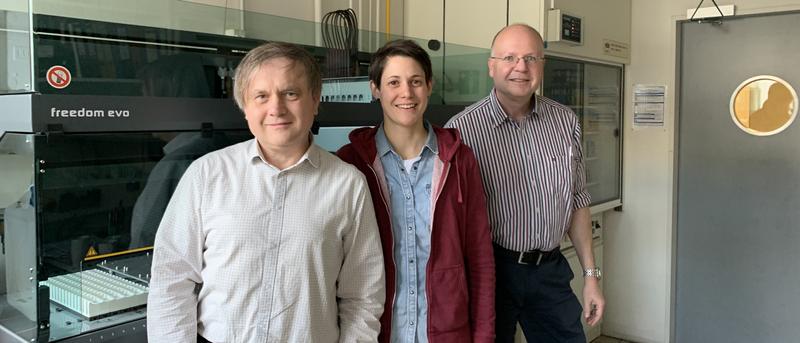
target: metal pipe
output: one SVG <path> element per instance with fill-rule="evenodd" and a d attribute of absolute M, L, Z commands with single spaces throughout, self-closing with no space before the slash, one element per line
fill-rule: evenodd
<path fill-rule="evenodd" d="M 385 0 L 385 8 L 386 6 L 385 13 L 386 18 L 385 21 L 385 36 L 387 41 L 390 40 L 390 35 L 391 11 L 390 6 L 391 8 L 391 0 Z"/>

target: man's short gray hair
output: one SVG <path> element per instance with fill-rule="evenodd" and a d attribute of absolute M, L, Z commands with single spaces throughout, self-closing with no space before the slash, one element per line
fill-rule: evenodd
<path fill-rule="evenodd" d="M 234 87 L 234 98 L 238 107 L 243 110 L 246 102 L 245 95 L 253 74 L 263 64 L 271 59 L 280 58 L 285 58 L 303 67 L 305 71 L 306 81 L 314 96 L 318 96 L 321 94 L 322 80 L 320 69 L 317 63 L 312 55 L 304 49 L 294 44 L 279 42 L 268 42 L 253 49 L 248 52 L 236 68 Z"/>

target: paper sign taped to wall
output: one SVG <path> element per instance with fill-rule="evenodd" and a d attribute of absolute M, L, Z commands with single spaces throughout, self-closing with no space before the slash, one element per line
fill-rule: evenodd
<path fill-rule="evenodd" d="M 634 128 L 641 127 L 664 127 L 664 121 L 665 95 L 666 86 L 662 85 L 651 85 L 635 84 L 634 88 L 633 103 L 634 107 L 633 114 L 633 124 Z"/>

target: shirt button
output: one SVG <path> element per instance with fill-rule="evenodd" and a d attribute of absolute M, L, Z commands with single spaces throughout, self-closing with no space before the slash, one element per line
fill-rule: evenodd
<path fill-rule="evenodd" d="M 414 260 L 412 259 L 408 261 L 413 264 L 414 262 Z"/>
<path fill-rule="evenodd" d="M 410 195 L 406 195 L 406 199 L 410 199 Z"/>
<path fill-rule="evenodd" d="M 414 324 L 414 322 L 412 321 L 409 323 L 412 327 Z"/>
<path fill-rule="evenodd" d="M 413 229 L 413 227 L 409 226 L 408 229 L 410 231 L 414 230 Z"/>
<path fill-rule="evenodd" d="M 412 291 L 411 289 L 410 294 L 412 294 L 413 296 L 414 292 L 413 289 Z"/>

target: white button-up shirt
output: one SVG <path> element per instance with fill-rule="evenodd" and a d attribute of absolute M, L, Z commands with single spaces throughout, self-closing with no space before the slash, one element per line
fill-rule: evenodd
<path fill-rule="evenodd" d="M 382 253 L 373 207 L 366 182 L 356 169 L 313 144 L 297 164 L 282 171 L 266 163 L 254 139 L 208 154 L 193 163 L 182 178 L 168 206 L 156 235 L 147 316 L 149 342 L 194 342 L 198 333 L 212 342 L 359 342 L 376 341 L 385 297 Z"/>

